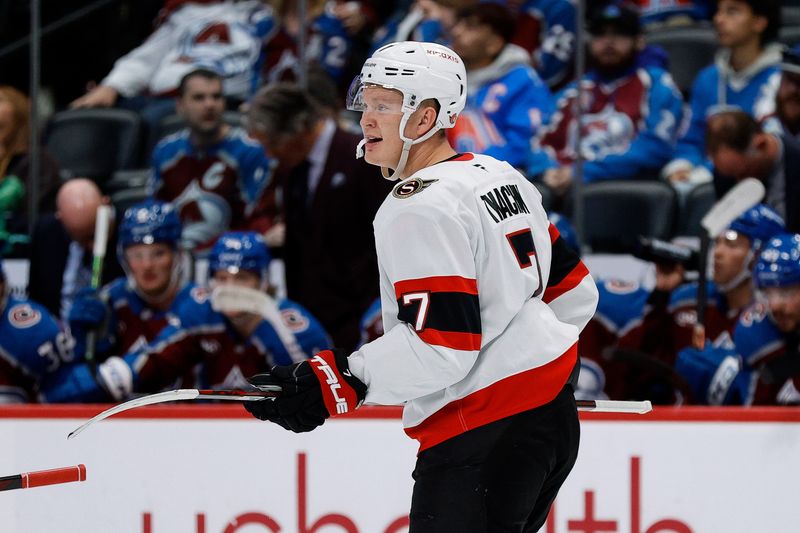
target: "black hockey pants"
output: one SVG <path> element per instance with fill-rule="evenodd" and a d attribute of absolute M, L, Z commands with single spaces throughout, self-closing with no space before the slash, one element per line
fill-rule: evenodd
<path fill-rule="evenodd" d="M 410 533 L 535 533 L 544 524 L 552 503 L 576 461 L 580 437 L 579 423 L 572 388 L 568 383 L 553 402 L 471 430 L 421 452 L 418 457 L 413 476 L 415 480 L 410 515 Z"/>

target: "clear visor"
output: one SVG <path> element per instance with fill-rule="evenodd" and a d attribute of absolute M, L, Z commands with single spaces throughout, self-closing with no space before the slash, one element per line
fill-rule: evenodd
<path fill-rule="evenodd" d="M 130 264 L 139 264 L 147 262 L 154 262 L 171 258 L 172 254 L 172 249 L 164 246 L 158 246 L 140 245 L 138 246 L 130 247 L 124 251 L 124 259 Z"/>
<path fill-rule="evenodd" d="M 785 303 L 791 300 L 800 299 L 800 284 L 787 287 L 772 287 L 759 289 L 756 294 L 759 301 L 765 304 L 770 304 Z"/>
<path fill-rule="evenodd" d="M 362 76 L 358 75 L 354 79 L 349 88 L 346 101 L 346 106 L 348 110 L 364 113 L 365 112 L 374 112 L 386 114 L 403 114 L 403 94 L 400 90 L 388 85 L 381 85 L 366 83 L 362 83 Z"/>

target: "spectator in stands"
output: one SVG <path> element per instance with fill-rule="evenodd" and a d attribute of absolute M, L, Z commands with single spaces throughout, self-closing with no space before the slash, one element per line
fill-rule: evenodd
<path fill-rule="evenodd" d="M 372 227 L 373 217 L 391 187 L 389 181 L 378 179 L 373 167 L 353 157 L 361 138 L 339 128 L 331 118 L 320 113 L 317 102 L 295 84 L 278 84 L 262 88 L 250 104 L 247 120 L 250 134 L 262 143 L 270 157 L 278 161 L 276 176 L 281 188 L 286 229 L 284 255 L 288 296 L 306 307 L 319 318 L 331 335 L 336 346 L 345 349 L 354 349 L 359 340 L 359 320 L 378 293 L 377 262 Z"/>
<path fill-rule="evenodd" d="M 638 5 L 643 25 L 649 27 L 660 25 L 676 26 L 693 24 L 699 22 L 710 21 L 714 11 L 714 0 L 689 0 L 673 1 L 651 0 L 635 0 L 634 3 Z"/>
<path fill-rule="evenodd" d="M 196 251 L 206 250 L 227 229 L 246 229 L 260 197 L 271 180 L 271 164 L 260 145 L 248 137 L 243 129 L 223 123 L 224 102 L 222 78 L 213 71 L 198 69 L 185 75 L 179 86 L 179 95 L 176 106 L 178 111 L 187 121 L 188 127 L 162 140 L 154 150 L 152 158 L 152 177 L 147 191 L 157 199 L 174 203 L 184 225 L 183 233 L 184 245 Z"/>
<path fill-rule="evenodd" d="M 109 107 L 115 105 L 140 112 L 147 125 L 155 130 L 163 117 L 174 113 L 175 103 L 173 98 L 183 76 L 198 67 L 217 70 L 224 79 L 224 96 L 239 102 L 247 99 L 258 85 L 262 46 L 271 36 L 275 28 L 271 10 L 260 2 L 235 2 L 227 0 L 207 0 L 203 2 L 177 0 L 167 2 L 160 25 L 145 42 L 118 60 L 109 74 L 99 85 L 72 103 L 72 107 Z"/>
<path fill-rule="evenodd" d="M 751 116 L 743 111 L 726 111 L 712 116 L 708 122 L 708 131 L 706 137 L 706 149 L 716 169 L 715 184 L 718 196 L 722 195 L 739 180 L 748 177 L 760 178 L 767 190 L 765 202 L 777 211 L 786 221 L 788 231 L 800 231 L 800 142 L 790 135 L 777 135 L 765 132 Z"/>
<path fill-rule="evenodd" d="M 526 0 L 518 9 L 515 32 L 511 42 L 524 48 L 531 54 L 532 64 L 543 81 L 552 89 L 560 88 L 570 80 L 575 50 L 576 11 L 574 2 L 567 0 Z"/>
<path fill-rule="evenodd" d="M 193 289 L 169 317 L 168 323 L 149 345 L 138 347 L 123 356 L 111 356 L 98 366 L 95 380 L 87 364 L 74 365 L 60 375 L 57 386 L 50 387 L 47 397 L 48 401 L 94 400 L 107 394 L 116 401 L 126 399 L 131 393 L 156 392 L 183 379 L 184 386 L 204 388 L 241 388 L 249 386 L 244 376 L 267 371 L 274 365 L 298 362 L 321 350 L 330 348 L 330 340 L 316 319 L 301 306 L 286 299 L 274 300 L 267 273 L 271 256 L 262 239 L 254 232 L 228 232 L 213 245 L 209 258 L 210 290 Z"/>
<path fill-rule="evenodd" d="M 800 45 L 783 51 L 782 60 L 779 66 L 781 73 L 781 80 L 776 97 L 776 117 L 780 123 L 776 130 L 785 135 L 789 135 L 800 141 Z"/>
<path fill-rule="evenodd" d="M 637 56 L 645 45 L 637 12 L 629 6 L 610 4 L 596 11 L 589 27 L 591 35 L 589 46 L 590 68 L 582 80 L 582 97 L 580 149 L 585 162 L 583 166 L 583 181 L 588 182 L 610 179 L 650 178 L 672 156 L 682 115 L 682 98 L 669 73 L 658 68 L 637 66 Z M 559 195 L 565 195 L 575 179 L 576 140 L 575 136 L 577 84 L 572 83 L 557 95 L 557 111 L 551 124 L 545 128 L 539 138 L 529 169 L 531 176 L 543 175 L 543 181 Z"/>
<path fill-rule="evenodd" d="M 750 209 L 731 223 L 730 227 L 717 238 L 712 248 L 713 266 L 712 281 L 708 283 L 705 316 L 705 338 L 713 345 L 717 346 L 730 341 L 740 314 L 753 303 L 755 294 L 752 279 L 752 269 L 762 245 L 775 235 L 785 231 L 783 220 L 770 208 L 762 204 Z M 644 354 L 640 359 L 648 359 L 654 367 L 659 366 L 672 369 L 679 351 L 693 345 L 697 314 L 698 283 L 684 283 L 685 270 L 681 264 L 672 269 L 656 269 L 656 286 L 647 299 L 644 314 L 641 319 L 628 325 L 619 342 L 619 348 Z M 631 383 L 636 385 L 641 393 L 660 403 L 669 403 L 676 400 L 671 387 L 664 383 L 665 374 L 641 370 L 635 377 L 631 374 Z"/>
<path fill-rule="evenodd" d="M 479 4 L 458 11 L 456 23 L 452 30 L 452 49 L 463 59 L 467 74 L 467 102 L 454 127 L 447 130 L 448 139 L 456 151 L 481 153 L 506 161 L 517 168 L 524 168 L 530 156 L 530 140 L 549 119 L 554 107 L 552 96 L 535 71 L 529 64 L 530 56 L 523 48 L 510 43 L 516 20 L 506 7 L 496 4 Z"/>
<path fill-rule="evenodd" d="M 9 293 L 1 260 L 0 262 L 0 353 L 0 404 L 32 402 L 36 402 L 39 395 L 47 386 L 44 382 L 63 365 L 73 361 L 73 342 L 68 331 L 63 331 L 58 322 L 44 307 L 34 301 L 18 298 Z"/>
<path fill-rule="evenodd" d="M 703 144 L 707 120 L 714 113 L 736 107 L 757 118 L 765 117 L 772 112 L 780 76 L 777 66 L 781 59 L 781 49 L 779 44 L 773 42 L 777 37 L 781 22 L 780 3 L 776 0 L 720 0 L 713 21 L 719 37 L 719 43 L 723 48 L 718 54 L 714 64 L 704 69 L 697 75 L 691 90 L 691 113 L 687 128 L 679 140 L 674 159 L 662 171 L 663 176 L 681 190 L 712 180 L 710 164 L 706 159 Z"/>
<path fill-rule="evenodd" d="M 766 404 L 773 405 L 800 404 L 800 346 L 797 341 L 800 337 L 800 235 L 784 233 L 775 236 L 764 246 L 755 266 L 754 278 L 758 293 L 758 302 L 741 315 L 733 334 L 733 342 L 722 346 L 706 345 L 703 350 L 687 349 L 680 352 L 675 370 L 689 382 L 694 402 L 714 405 L 729 404 Z"/>
<path fill-rule="evenodd" d="M 97 207 L 110 202 L 103 194 L 95 183 L 85 178 L 74 178 L 64 183 L 56 195 L 56 214 L 45 214 L 38 220 L 32 236 L 28 290 L 31 299 L 42 304 L 55 316 L 66 322 L 74 298 L 78 291 L 90 285 L 92 273 L 92 258 Z M 102 282 L 106 283 L 124 274 L 114 253 L 107 253 L 103 265 Z M 109 231 L 108 250 L 114 250 L 116 245 L 116 232 L 113 226 Z"/>
<path fill-rule="evenodd" d="M 172 204 L 150 199 L 126 209 L 119 226 L 117 257 L 127 275 L 114 280 L 100 290 L 89 288 L 79 291 L 75 298 L 68 317 L 71 331 L 78 345 L 78 352 L 83 353 L 88 331 L 96 331 L 95 360 L 102 361 L 110 355 L 124 354 L 149 342 L 167 325 L 168 313 L 175 312 L 182 302 L 190 299 L 190 292 L 196 289 L 194 285 L 185 281 L 182 269 L 183 260 L 180 247 L 182 226 L 180 219 Z"/>
<path fill-rule="evenodd" d="M 376 2 L 368 1 L 320 0 L 308 0 L 305 6 L 305 58 L 308 66 L 318 64 L 335 81 L 339 93 L 344 93 L 350 80 L 354 74 L 354 65 L 358 62 L 352 60 L 353 55 L 366 51 L 378 18 Z M 274 7 L 276 20 L 280 22 L 276 32 L 265 49 L 265 59 L 262 66 L 262 78 L 266 84 L 282 81 L 298 82 L 300 75 L 299 53 L 301 32 L 301 21 L 300 3 L 296 0 L 270 1 Z"/>
<path fill-rule="evenodd" d="M 30 162 L 28 155 L 29 147 L 29 133 L 30 101 L 25 95 L 13 87 L 0 85 L 0 249 L 9 242 L 10 233 L 27 233 L 27 203 L 26 193 L 30 186 L 29 180 Z M 41 151 L 41 167 L 39 175 L 39 210 L 52 212 L 54 208 L 55 193 L 59 182 L 58 164 L 45 152 Z"/>
<path fill-rule="evenodd" d="M 450 40 L 450 32 L 455 23 L 458 10 L 473 7 L 479 0 L 414 0 L 410 6 L 401 5 L 387 23 L 377 31 L 374 37 L 373 51 L 389 43 L 411 40 L 425 42 L 436 42 L 442 44 L 448 44 Z"/>

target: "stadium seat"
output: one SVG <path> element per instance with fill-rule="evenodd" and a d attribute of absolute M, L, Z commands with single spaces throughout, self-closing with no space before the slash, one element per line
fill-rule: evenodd
<path fill-rule="evenodd" d="M 55 158 L 62 170 L 73 176 L 88 177 L 101 184 L 110 178 L 113 173 L 118 170 L 133 168 L 139 157 L 141 124 L 139 116 L 135 112 L 119 109 L 78 109 L 56 113 L 50 120 L 45 130 L 44 143 L 49 153 Z"/>
<path fill-rule="evenodd" d="M 120 220 L 126 209 L 142 201 L 147 198 L 146 188 L 130 188 L 118 191 L 111 195 L 111 201 L 115 208 L 118 217 Z"/>
<path fill-rule="evenodd" d="M 620 180 L 589 184 L 583 187 L 580 194 L 583 201 L 583 222 L 582 241 L 591 248 L 592 252 L 623 253 L 631 252 L 635 247 L 639 235 L 667 239 L 671 236 L 677 205 L 676 193 L 670 185 L 660 181 L 638 181 Z"/>
<path fill-rule="evenodd" d="M 113 174 L 111 179 L 104 184 L 104 192 L 108 194 L 112 194 L 129 188 L 142 189 L 146 187 L 151 171 L 148 167 L 143 169 L 127 170 L 118 171 Z"/>
<path fill-rule="evenodd" d="M 186 127 L 186 121 L 179 115 L 171 115 L 162 119 L 158 129 L 150 133 L 147 150 L 145 156 L 148 163 L 152 150 L 159 141 L 168 135 L 172 134 Z M 225 111 L 223 115 L 223 121 L 230 126 L 240 127 L 242 124 L 242 114 L 235 111 Z"/>
<path fill-rule="evenodd" d="M 718 42 L 715 30 L 707 25 L 693 25 L 680 27 L 668 27 L 652 30 L 646 34 L 647 43 L 662 47 L 667 53 L 669 57 L 669 70 L 677 85 L 684 95 L 688 95 L 695 77 L 700 70 L 712 63 L 718 46 Z"/>
<path fill-rule="evenodd" d="M 676 230 L 676 235 L 700 237 L 701 232 L 700 221 L 709 210 L 716 200 L 716 194 L 714 188 L 713 183 L 706 183 L 697 186 L 688 193 L 680 213 Z"/>
<path fill-rule="evenodd" d="M 800 25 L 800 3 L 796 3 L 796 5 L 783 5 L 781 12 L 781 16 L 782 26 L 786 28 Z"/>
<path fill-rule="evenodd" d="M 791 48 L 800 43 L 800 23 L 795 23 L 794 25 L 781 27 L 778 38 L 779 42 Z"/>

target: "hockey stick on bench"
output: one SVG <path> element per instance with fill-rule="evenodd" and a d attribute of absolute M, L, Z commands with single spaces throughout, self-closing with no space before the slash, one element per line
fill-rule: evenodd
<path fill-rule="evenodd" d="M 717 202 L 701 220 L 702 232 L 701 241 L 698 289 L 696 314 L 697 318 L 693 339 L 693 344 L 696 349 L 702 350 L 705 343 L 705 311 L 707 303 L 707 268 L 708 252 L 711 241 L 721 234 L 738 217 L 761 201 L 765 193 L 764 185 L 758 180 L 754 178 L 746 178 L 731 189 Z"/>
<path fill-rule="evenodd" d="M 280 389 L 273 386 L 262 386 L 261 388 L 270 387 L 271 390 L 248 391 L 244 390 L 214 390 L 180 389 L 158 393 L 138 398 L 119 404 L 100 413 L 83 424 L 68 435 L 66 439 L 70 439 L 81 433 L 90 425 L 125 411 L 140 407 L 173 401 L 203 399 L 209 399 L 239 401 L 257 401 L 280 396 Z M 576 400 L 577 408 L 583 411 L 640 414 L 646 413 L 652 410 L 651 402 L 646 401 Z"/>

